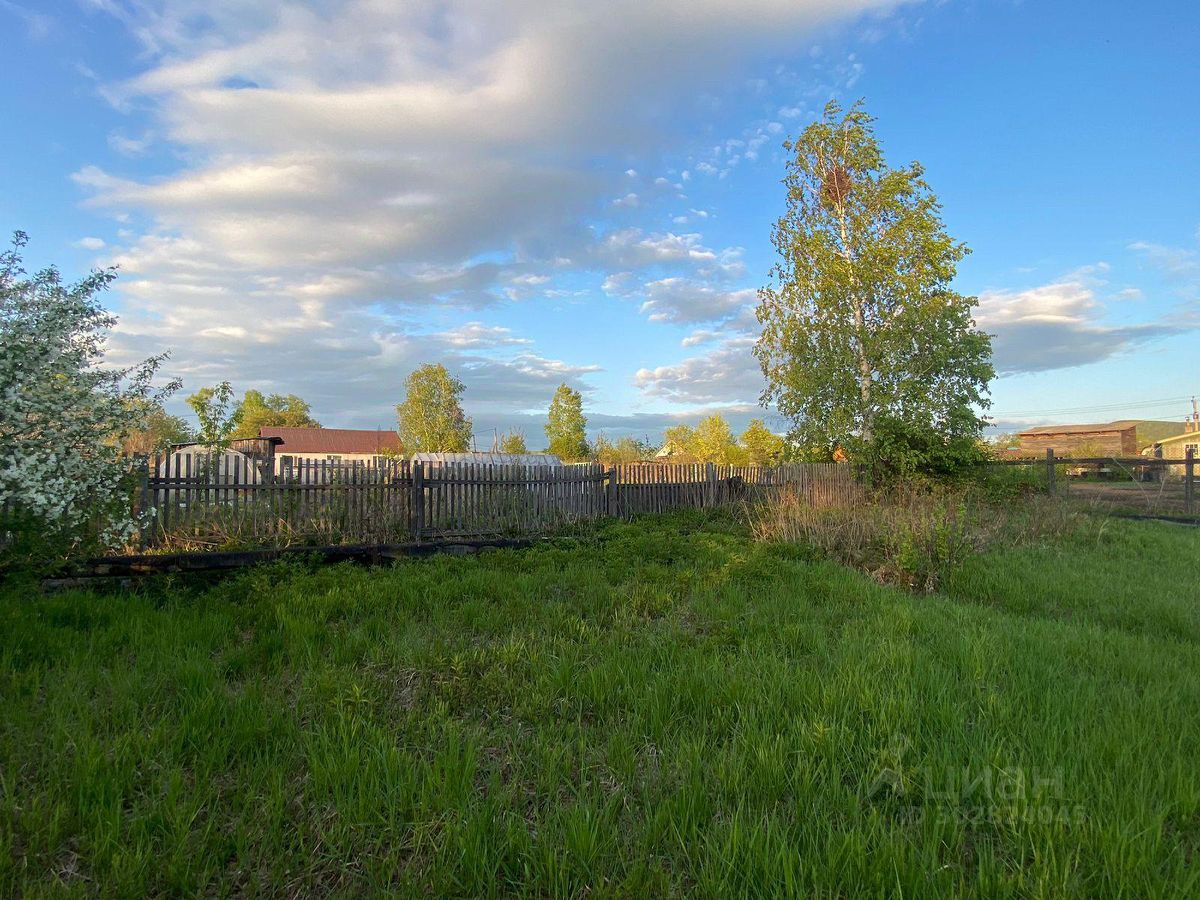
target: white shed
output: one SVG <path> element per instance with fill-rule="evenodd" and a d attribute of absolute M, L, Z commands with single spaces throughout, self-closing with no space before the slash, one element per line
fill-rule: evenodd
<path fill-rule="evenodd" d="M 199 444 L 173 445 L 168 452 L 156 457 L 152 464 L 152 474 L 158 478 L 204 478 L 211 482 L 223 484 L 258 484 L 261 480 L 259 467 L 250 456 L 237 450 L 227 449 L 218 454 L 213 454 L 207 446 Z"/>
<path fill-rule="evenodd" d="M 482 452 L 425 452 L 412 454 L 411 462 L 421 462 L 426 470 L 448 464 L 517 465 L 527 467 L 560 467 L 564 465 L 556 455 L 539 453 L 513 454 Z"/>

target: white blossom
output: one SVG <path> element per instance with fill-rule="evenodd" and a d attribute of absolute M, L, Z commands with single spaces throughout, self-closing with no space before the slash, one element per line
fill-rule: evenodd
<path fill-rule="evenodd" d="M 27 277 L 19 256 L 27 237 L 18 231 L 11 249 L 0 254 L 0 506 L 9 525 L 18 519 L 41 529 L 44 537 L 62 540 L 69 550 L 92 538 L 105 547 L 127 543 L 141 525 L 130 503 L 133 471 L 145 461 L 121 453 L 121 439 L 144 426 L 147 414 L 177 383 L 156 392 L 151 382 L 166 355 L 156 356 L 126 370 L 102 367 L 105 334 L 117 320 L 99 304 L 98 296 L 116 277 L 115 270 L 95 271 L 75 284 L 66 284 L 53 266 Z"/>

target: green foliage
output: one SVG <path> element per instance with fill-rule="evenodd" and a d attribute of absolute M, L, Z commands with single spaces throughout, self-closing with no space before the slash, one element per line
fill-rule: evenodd
<path fill-rule="evenodd" d="M 217 385 L 202 388 L 185 399 L 198 419 L 197 440 L 215 453 L 225 450 L 239 425 L 239 410 L 233 403 L 233 389 L 227 380 Z"/>
<path fill-rule="evenodd" d="M 883 427 L 910 436 L 923 429 L 951 444 L 978 438 L 984 421 L 974 411 L 987 404 L 987 386 L 992 377 L 990 338 L 975 328 L 972 313 L 977 300 L 955 293 L 950 286 L 967 248 L 947 235 L 940 218 L 940 207 L 917 162 L 899 169 L 887 166 L 875 136 L 872 119 L 859 104 L 846 111 L 830 102 L 821 121 L 809 126 L 796 141 L 784 145 L 793 155 L 786 172 L 787 209 L 771 236 L 781 258 L 774 271 L 775 285 L 762 288 L 757 315 L 764 328 L 755 349 L 768 385 L 763 401 L 773 402 L 793 422 L 792 439 L 797 446 L 845 450 L 851 457 L 905 470 L 916 454 L 894 462 L 884 455 L 905 445 L 879 441 Z M 884 417 L 903 424 L 882 427 Z"/>
<path fill-rule="evenodd" d="M 740 440 L 736 439 L 727 420 L 718 413 L 705 418 L 694 428 L 684 424 L 668 427 L 664 432 L 664 443 L 671 443 L 681 451 L 671 458 L 678 462 L 706 462 L 729 465 L 769 465 L 782 461 L 786 444 L 783 438 L 769 431 L 761 419 L 752 419 Z"/>
<path fill-rule="evenodd" d="M 270 426 L 320 428 L 321 424 L 312 417 L 309 404 L 301 398 L 293 394 L 272 394 L 265 396 L 258 390 L 248 390 L 236 408 L 237 425 L 232 434 L 235 439 L 258 437 L 260 428 Z"/>
<path fill-rule="evenodd" d="M 427 452 L 466 452 L 471 448 L 472 424 L 462 409 L 461 400 L 465 388 L 462 382 L 451 375 L 442 364 L 426 364 L 413 371 L 406 380 L 406 398 L 397 407 L 400 439 L 408 453 Z"/>
<path fill-rule="evenodd" d="M 970 478 L 983 471 L 988 454 L 985 446 L 970 433 L 970 429 L 952 430 L 947 434 L 940 433 L 911 421 L 889 415 L 882 415 L 876 421 L 876 441 L 865 450 L 862 459 L 866 462 L 877 479 L 902 480 L 924 475 L 936 478 Z"/>
<path fill-rule="evenodd" d="M 592 456 L 594 460 L 606 466 L 610 466 L 628 464 L 648 459 L 653 455 L 655 449 L 648 441 L 640 440 L 627 436 L 621 437 L 614 443 L 610 441 L 601 433 L 597 438 L 592 449 Z"/>
<path fill-rule="evenodd" d="M 695 432 L 693 428 L 685 423 L 665 428 L 663 446 L 674 448 L 676 452 L 669 458 L 673 461 L 680 462 L 694 462 L 695 438 Z"/>
<path fill-rule="evenodd" d="M 590 453 L 586 437 L 586 419 L 582 410 L 582 397 L 579 391 L 573 389 L 564 383 L 559 386 L 555 393 L 549 408 L 548 419 L 545 429 L 549 452 L 565 462 L 576 462 L 586 460 Z"/>
<path fill-rule="evenodd" d="M 719 414 L 713 414 L 701 420 L 693 433 L 690 450 L 697 461 L 722 464 L 734 462 L 733 457 L 736 452 L 736 441 L 728 422 Z"/>
<path fill-rule="evenodd" d="M 511 430 L 500 439 L 499 444 L 499 448 L 500 452 L 506 454 L 521 455 L 529 452 L 527 446 L 523 433 L 516 430 Z"/>
<path fill-rule="evenodd" d="M 785 450 L 784 439 L 769 430 L 761 419 L 756 418 L 751 420 L 740 438 L 740 443 L 745 453 L 747 464 L 759 466 L 768 465 L 780 462 L 783 458 Z"/>
<path fill-rule="evenodd" d="M 122 451 L 128 455 L 149 455 L 164 450 L 173 444 L 185 443 L 193 440 L 193 435 L 187 422 L 181 417 L 169 414 L 158 403 L 150 403 L 137 412 L 143 419 L 142 427 L 124 437 L 121 443 Z"/>
<path fill-rule="evenodd" d="M 1200 608 L 1186 589 L 1198 554 L 1196 529 L 1113 520 L 1086 537 L 998 548 L 970 557 L 935 594 L 912 595 L 783 544 L 757 543 L 729 519 L 677 515 L 608 525 L 583 539 L 473 557 L 441 557 L 376 568 L 268 566 L 210 585 L 168 580 L 132 592 L 0 593 L 0 895 L 227 896 L 562 896 L 1180 897 L 1196 895 L 1193 810 L 1200 788 Z"/>

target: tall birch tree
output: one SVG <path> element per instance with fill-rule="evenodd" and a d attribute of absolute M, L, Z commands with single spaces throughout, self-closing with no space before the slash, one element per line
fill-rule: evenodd
<path fill-rule="evenodd" d="M 887 165 L 875 134 L 872 118 L 859 103 L 846 110 L 831 102 L 820 119 L 784 147 L 791 155 L 786 171 L 787 207 L 771 236 L 780 256 L 771 285 L 760 289 L 757 315 L 763 329 L 755 350 L 768 385 L 763 397 L 792 422 L 792 439 L 806 450 L 840 448 L 862 460 L 903 453 L 909 436 L 919 444 L 973 445 L 983 427 L 988 384 L 993 376 L 990 337 L 976 328 L 972 313 L 977 301 L 951 288 L 958 264 L 969 251 L 947 233 L 940 216 L 940 206 L 917 161 L 896 169 Z"/>

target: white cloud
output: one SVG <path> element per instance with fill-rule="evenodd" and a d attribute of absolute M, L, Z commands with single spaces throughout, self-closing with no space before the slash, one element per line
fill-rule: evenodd
<path fill-rule="evenodd" d="M 1200 275 L 1200 252 L 1194 249 L 1167 246 L 1150 242 L 1139 241 L 1129 245 L 1129 249 L 1139 254 L 1151 264 L 1172 276 L 1193 277 Z"/>
<path fill-rule="evenodd" d="M 126 156 L 135 157 L 144 154 L 149 147 L 153 140 L 153 135 L 148 132 L 140 138 L 131 138 L 119 132 L 114 132 L 108 135 L 108 144 L 115 151 Z"/>
<path fill-rule="evenodd" d="M 671 277 L 650 282 L 645 285 L 646 300 L 642 304 L 641 311 L 647 314 L 652 321 L 688 324 L 731 318 L 747 307 L 755 305 L 757 294 L 754 289 L 724 290 L 710 284 L 679 277 Z"/>
<path fill-rule="evenodd" d="M 1147 322 L 1125 323 L 1109 321 L 1108 315 L 1113 302 L 1105 303 L 1098 296 L 1094 276 L 1107 270 L 1107 266 L 1074 272 L 1076 280 L 1065 280 L 1021 291 L 993 291 L 981 293 L 976 317 L 979 328 L 993 335 L 994 363 L 1001 374 L 1051 370 L 1098 362 L 1156 339 L 1190 331 L 1200 326 L 1195 315 L 1181 314 L 1169 315 Z M 1125 297 L 1123 302 L 1136 302 L 1136 298 Z"/>
<path fill-rule="evenodd" d="M 521 351 L 507 361 L 478 358 L 472 339 L 507 347 L 492 325 L 478 322 L 430 335 L 423 332 L 424 308 L 471 308 L 535 296 L 547 277 L 575 268 L 617 273 L 677 266 L 692 279 L 724 285 L 745 273 L 739 250 L 707 248 L 700 234 L 614 229 L 603 218 L 613 196 L 632 203 L 627 181 L 673 146 L 699 96 L 724 90 L 738 64 L 791 44 L 808 29 L 896 0 L 613 0 L 602 7 L 580 0 L 551 4 L 528 0 L 389 3 L 343 0 L 316 5 L 248 4 L 239 0 L 91 0 L 122 21 L 142 46 L 146 69 L 124 82 L 100 87 L 119 109 L 150 109 L 153 125 L 141 138 L 115 133 L 110 142 L 120 153 L 137 154 L 152 137 L 174 151 L 182 167 L 162 177 L 137 178 L 87 165 L 75 175 L 94 206 L 120 219 L 153 223 L 113 253 L 122 266 L 123 319 L 116 340 L 119 353 L 174 348 L 173 366 L 191 379 L 227 378 L 308 389 L 336 410 L 330 421 L 350 420 L 370 403 L 392 403 L 404 368 L 440 353 L 462 367 L 471 388 L 522 404 L 556 378 L 579 379 L 594 368 Z M 664 293 L 648 312 L 682 322 L 687 313 Z M 728 290 L 697 288 L 694 305 L 722 308 Z"/>
<path fill-rule="evenodd" d="M 54 28 L 56 23 L 51 16 L 28 9 L 27 7 L 12 0 L 0 0 L 0 12 L 8 14 L 20 20 L 23 24 L 27 35 L 33 40 L 37 41 L 48 37 Z"/>
<path fill-rule="evenodd" d="M 755 341 L 754 337 L 746 335 L 727 340 L 712 352 L 685 360 L 681 363 L 653 368 L 642 368 L 635 374 L 635 384 L 645 393 L 681 403 L 753 403 L 757 401 L 764 387 L 761 370 L 751 351 Z"/>
<path fill-rule="evenodd" d="M 86 236 L 74 242 L 75 247 L 92 251 L 97 251 L 105 247 L 106 243 L 103 239 L 93 236 Z"/>
<path fill-rule="evenodd" d="M 515 345 L 529 345 L 532 341 L 515 336 L 509 328 L 497 326 L 489 326 L 477 321 L 467 323 L 445 332 L 435 335 L 452 347 L 465 348 L 490 348 Z"/>

